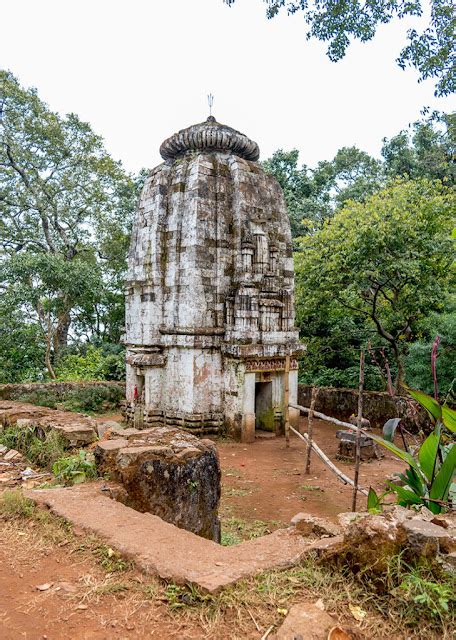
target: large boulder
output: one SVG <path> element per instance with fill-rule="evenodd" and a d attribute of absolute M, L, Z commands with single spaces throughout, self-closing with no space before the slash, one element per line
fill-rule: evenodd
<path fill-rule="evenodd" d="M 219 461 L 215 444 L 209 440 L 202 440 L 178 428 L 166 427 L 157 427 L 145 430 L 127 429 L 122 432 L 122 437 L 99 442 L 94 450 L 96 463 L 100 474 L 109 474 L 110 478 L 122 483 L 127 495 L 126 504 L 139 511 L 152 513 L 173 524 L 203 537 L 218 541 L 220 534 L 220 527 L 217 514 L 220 497 L 220 487 L 221 475 Z"/>
<path fill-rule="evenodd" d="M 456 530 L 452 526 L 452 520 L 444 516 L 437 517 L 424 507 L 417 511 L 396 505 L 387 509 L 384 513 L 375 515 L 366 513 L 362 514 L 347 513 L 339 515 L 339 520 L 344 530 L 343 549 L 342 553 L 353 563 L 363 566 L 373 566 L 378 573 L 384 570 L 388 557 L 402 551 L 408 559 L 423 557 L 431 558 L 448 554 L 456 550 Z"/>

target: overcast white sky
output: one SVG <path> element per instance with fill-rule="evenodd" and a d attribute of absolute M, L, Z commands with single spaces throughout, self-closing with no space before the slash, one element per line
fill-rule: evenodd
<path fill-rule="evenodd" d="M 305 40 L 305 26 L 301 13 L 289 18 L 285 13 L 268 22 L 262 0 L 240 0 L 230 9 L 220 0 L 16 0 L 2 3 L 2 31 L 0 41 L 0 64 L 14 73 L 25 86 L 35 86 L 52 109 L 64 113 L 74 111 L 104 137 L 109 152 L 130 170 L 156 166 L 161 160 L 157 149 L 163 140 L 177 130 L 208 117 L 207 93 L 215 94 L 214 114 L 218 120 L 242 131 L 259 143 L 262 159 L 269 157 L 276 148 L 300 149 L 300 161 L 311 166 L 324 159 L 330 159 L 341 146 L 355 145 L 378 156 L 383 136 L 390 137 L 419 117 L 422 106 L 448 111 L 456 106 L 450 100 L 433 98 L 434 82 L 418 83 L 416 70 L 401 71 L 394 62 L 405 40 L 406 29 L 420 21 L 399 21 L 382 27 L 372 43 L 352 45 L 343 61 L 332 64 L 326 56 L 324 44 Z"/>

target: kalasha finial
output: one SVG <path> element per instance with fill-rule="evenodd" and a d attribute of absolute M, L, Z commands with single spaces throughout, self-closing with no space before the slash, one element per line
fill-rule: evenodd
<path fill-rule="evenodd" d="M 214 101 L 214 96 L 210 93 L 207 97 L 209 108 L 209 118 L 207 118 L 211 120 L 213 119 L 212 112 L 212 108 Z"/>

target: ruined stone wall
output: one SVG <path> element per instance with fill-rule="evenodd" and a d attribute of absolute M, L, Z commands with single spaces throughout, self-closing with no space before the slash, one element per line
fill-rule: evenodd
<path fill-rule="evenodd" d="M 411 431 L 416 431 L 420 428 L 425 428 L 428 423 L 425 412 L 419 408 L 410 399 L 400 396 L 391 396 L 385 392 L 363 392 L 363 416 L 369 420 L 372 426 L 381 428 L 389 418 L 400 417 L 405 428 Z M 320 387 L 316 403 L 316 410 L 333 417 L 346 421 L 352 414 L 357 415 L 358 391 L 353 389 Z M 310 406 L 312 386 L 299 384 L 298 389 L 298 404 L 306 407 Z"/>
<path fill-rule="evenodd" d="M 38 382 L 34 383 L 0 384 L 0 400 L 20 400 L 24 397 L 34 395 L 38 397 L 41 394 L 54 399 L 58 402 L 64 401 L 69 394 L 82 389 L 95 389 L 106 388 L 119 389 L 124 392 L 126 383 L 117 381 L 80 381 L 76 382 L 48 382 L 44 383 Z"/>

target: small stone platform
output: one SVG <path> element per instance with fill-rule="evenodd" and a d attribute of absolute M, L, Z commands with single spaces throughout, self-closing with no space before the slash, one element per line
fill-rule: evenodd
<path fill-rule="evenodd" d="M 221 471 L 215 444 L 210 440 L 200 439 L 178 428 L 162 426 L 144 430 L 128 429 L 110 431 L 106 440 L 97 443 L 94 452 L 99 475 L 109 474 L 110 479 L 120 482 L 124 490 L 118 498 L 127 505 L 141 512 L 150 512 L 168 522 L 199 535 L 216 541 L 220 541 L 220 527 L 217 513 L 221 494 Z"/>
<path fill-rule="evenodd" d="M 68 447 L 80 447 L 94 442 L 97 438 L 97 423 L 94 419 L 79 413 L 56 410 L 26 403 L 14 402 L 5 400 L 0 402 L 0 428 L 16 425 L 24 427 L 32 426 L 45 432 L 52 430 L 57 431 L 68 443 Z"/>
<path fill-rule="evenodd" d="M 212 594 L 243 578 L 274 568 L 285 568 L 297 564 L 304 555 L 311 552 L 333 549 L 341 543 L 342 538 L 338 536 L 310 542 L 303 537 L 293 528 L 278 530 L 266 536 L 229 547 L 225 547 L 176 527 L 149 513 L 140 513 L 102 494 L 103 483 L 98 481 L 63 489 L 30 490 L 25 494 L 38 504 L 46 506 L 55 514 L 66 519 L 76 526 L 101 537 L 111 546 L 134 561 L 143 571 L 180 584 L 191 583 Z"/>
<path fill-rule="evenodd" d="M 356 432 L 348 430 L 339 430 L 335 433 L 338 440 L 339 438 L 338 458 L 341 459 L 355 460 L 356 452 Z M 373 439 L 363 434 L 360 439 L 360 459 L 363 461 L 368 461 L 375 458 L 380 459 L 381 455 Z"/>

